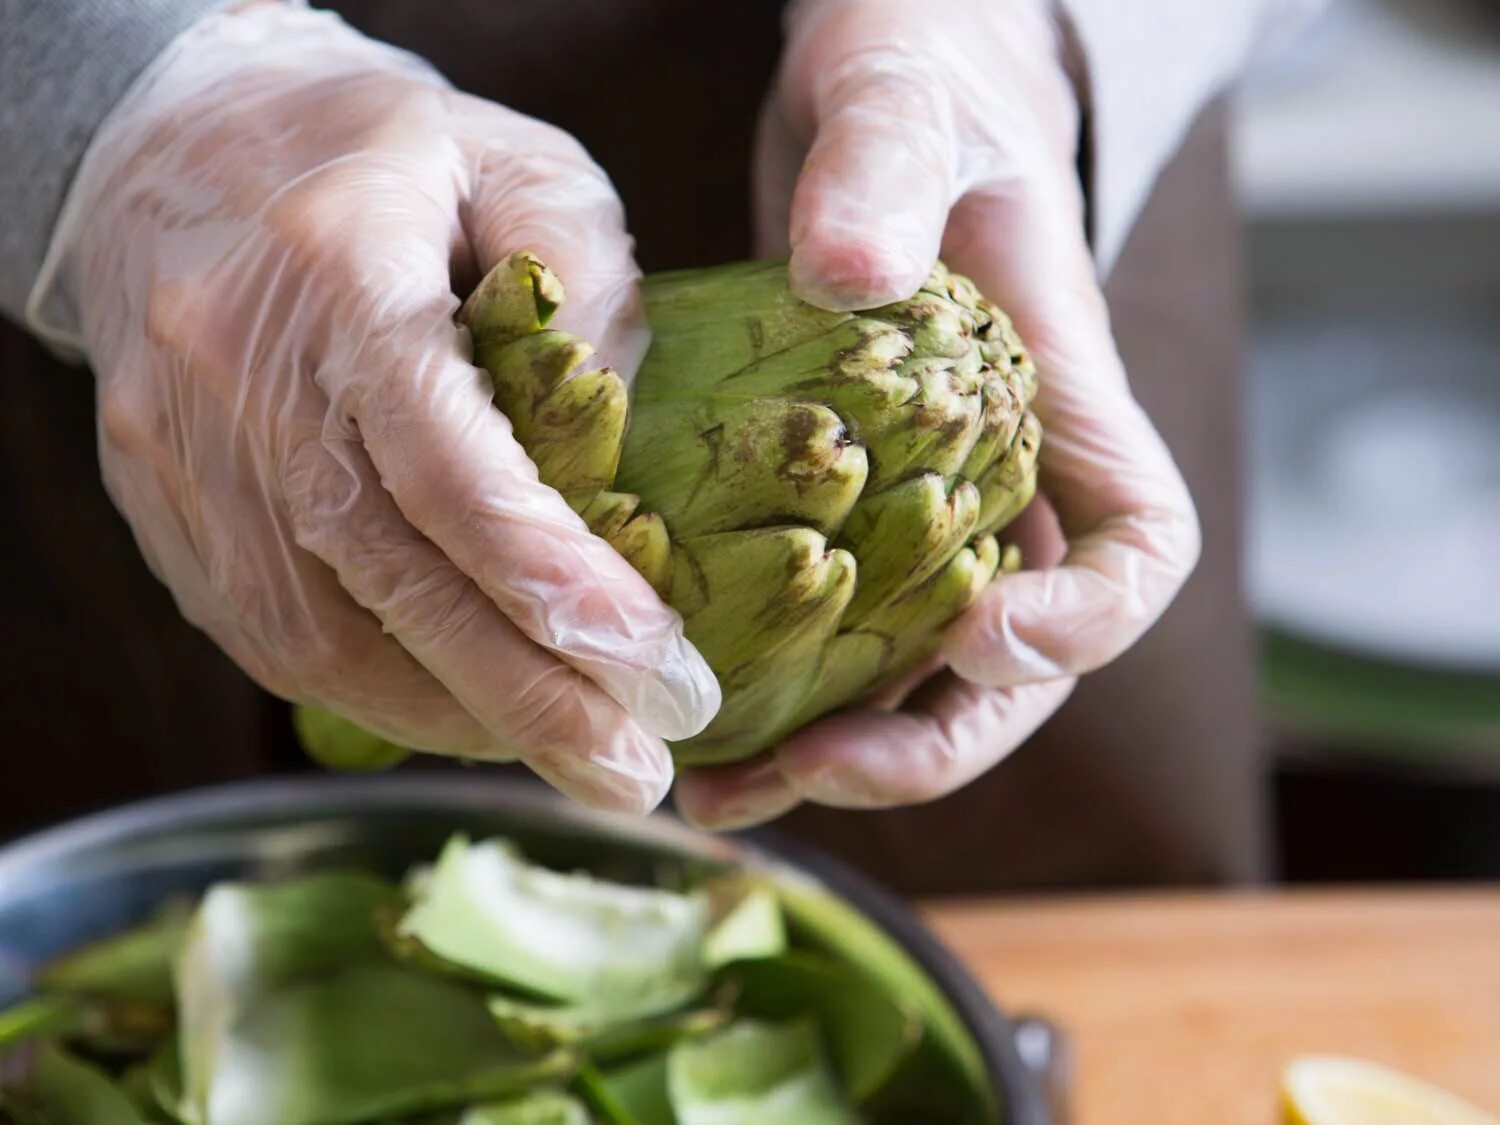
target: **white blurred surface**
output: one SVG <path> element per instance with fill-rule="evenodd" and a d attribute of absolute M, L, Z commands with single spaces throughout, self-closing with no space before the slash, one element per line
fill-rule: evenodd
<path fill-rule="evenodd" d="M 1343 213 L 1376 210 L 1467 210 L 1500 208 L 1500 14 L 1489 0 L 1337 0 L 1294 45 L 1252 77 L 1240 94 L 1240 119 L 1234 143 L 1237 180 L 1252 215 Z"/>
<path fill-rule="evenodd" d="M 1428 311 L 1406 313 L 1284 314 L 1264 319 L 1256 332 L 1248 383 L 1252 459 L 1248 567 L 1251 601 L 1261 619 L 1339 648 L 1411 662 L 1500 671 L 1500 318 Z"/>

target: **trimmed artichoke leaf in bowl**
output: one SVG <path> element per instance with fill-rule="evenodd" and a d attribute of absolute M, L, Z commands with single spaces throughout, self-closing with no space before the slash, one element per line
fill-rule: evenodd
<path fill-rule="evenodd" d="M 791 295 L 783 262 L 755 262 L 650 275 L 642 284 L 653 340 L 631 390 L 613 369 L 592 367 L 590 344 L 548 326 L 565 299 L 561 283 L 540 260 L 523 252 L 488 273 L 461 309 L 477 362 L 492 378 L 496 401 L 545 482 L 563 496 L 593 532 L 608 541 L 684 619 L 686 632 L 721 682 L 723 706 L 704 731 L 671 746 L 682 764 L 728 763 L 761 753 L 799 727 L 880 688 L 933 654 L 942 630 L 974 602 L 997 573 L 1020 567 L 1019 550 L 996 539 L 1035 495 L 1041 430 L 1035 415 L 1036 370 L 1008 317 L 968 280 L 938 264 L 920 291 L 906 300 L 863 312 L 824 311 Z M 381 769 L 400 761 L 404 749 L 317 706 L 299 707 L 296 728 L 311 756 L 334 769 Z"/>
<path fill-rule="evenodd" d="M 18 1125 L 732 1125 L 776 1121 L 838 1125 L 987 1125 L 997 1114 L 978 1049 L 931 979 L 879 927 L 819 888 L 787 873 L 749 869 L 706 871 L 683 886 L 635 885 L 536 865 L 508 841 L 454 836 L 433 863 L 415 868 L 399 883 L 356 871 L 326 871 L 267 882 L 218 881 L 192 903 L 172 903 L 135 929 L 70 952 L 37 974 L 38 993 L 0 1014 L 0 1120 Z"/>

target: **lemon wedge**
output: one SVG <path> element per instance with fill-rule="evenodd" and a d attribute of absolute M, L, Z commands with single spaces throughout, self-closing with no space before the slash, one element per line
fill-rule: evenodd
<path fill-rule="evenodd" d="M 1436 1087 L 1390 1069 L 1358 1059 L 1334 1057 L 1305 1057 L 1292 1061 L 1283 1075 L 1284 1118 L 1288 1125 L 1500 1125 L 1500 1120 Z"/>

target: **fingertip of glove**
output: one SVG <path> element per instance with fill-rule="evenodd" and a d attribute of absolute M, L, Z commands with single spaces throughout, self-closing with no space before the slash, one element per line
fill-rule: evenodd
<path fill-rule="evenodd" d="M 632 707 L 628 707 L 634 719 L 646 730 L 657 737 L 671 741 L 686 739 L 700 733 L 714 718 L 722 702 L 722 689 L 707 663 L 692 645 L 680 637 L 670 656 L 648 670 L 642 679 Z"/>
<path fill-rule="evenodd" d="M 630 816 L 646 816 L 659 806 L 672 788 L 674 770 L 671 755 L 664 743 L 633 724 L 628 724 L 608 736 L 580 734 L 580 748 L 557 749 L 526 755 L 523 760 L 541 778 L 567 796 L 593 809 Z"/>
<path fill-rule="evenodd" d="M 684 772 L 678 779 L 675 804 L 678 815 L 693 826 L 707 831 L 730 832 L 755 826 L 783 815 L 801 803 L 801 797 L 780 772 L 773 757 L 766 757 L 755 761 L 726 766 L 697 768 Z"/>
<path fill-rule="evenodd" d="M 950 667 L 963 680 L 986 687 L 1010 687 L 1055 679 L 1068 673 L 1055 658 L 1021 636 L 1015 629 L 1009 612 L 999 611 L 990 616 L 978 617 L 958 623 L 944 639 L 942 651 Z"/>
<path fill-rule="evenodd" d="M 643 817 L 651 815 L 663 804 L 672 789 L 673 780 L 671 772 L 664 774 L 655 784 L 641 786 L 634 801 L 628 802 L 618 810 L 628 815 Z"/>
<path fill-rule="evenodd" d="M 920 287 L 930 271 L 931 263 L 924 263 L 904 248 L 894 245 L 813 233 L 796 243 L 789 262 L 789 282 L 794 293 L 804 300 L 819 307 L 837 311 L 851 311 L 873 308 L 909 297 Z"/>

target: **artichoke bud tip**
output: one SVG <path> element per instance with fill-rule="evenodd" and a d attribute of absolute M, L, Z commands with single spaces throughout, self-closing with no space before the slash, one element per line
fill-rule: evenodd
<path fill-rule="evenodd" d="M 469 328 L 476 352 L 488 345 L 507 343 L 536 332 L 547 325 L 566 297 L 562 283 L 552 271 L 534 255 L 520 251 L 491 269 L 460 309 L 459 320 Z"/>

